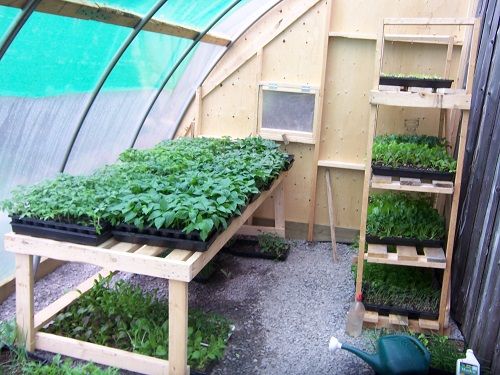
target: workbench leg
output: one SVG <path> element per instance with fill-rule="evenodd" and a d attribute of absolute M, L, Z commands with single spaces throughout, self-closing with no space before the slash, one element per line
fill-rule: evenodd
<path fill-rule="evenodd" d="M 34 351 L 35 347 L 34 311 L 34 303 L 33 290 L 34 286 L 33 263 L 33 255 L 15 254 L 16 269 L 15 273 L 16 287 L 16 321 L 18 332 L 18 345 L 23 345 L 30 352 Z"/>
<path fill-rule="evenodd" d="M 188 283 L 174 280 L 169 280 L 169 359 L 169 375 L 181 375 L 188 374 L 187 361 L 188 311 Z"/>
<path fill-rule="evenodd" d="M 285 203 L 284 188 L 284 184 L 282 181 L 279 186 L 275 189 L 274 198 L 274 204 L 275 224 L 275 228 L 279 234 L 281 231 L 283 239 L 285 236 Z"/>

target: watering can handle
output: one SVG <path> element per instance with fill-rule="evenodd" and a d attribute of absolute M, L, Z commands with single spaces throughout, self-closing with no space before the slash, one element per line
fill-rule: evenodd
<path fill-rule="evenodd" d="M 423 352 L 425 356 L 427 361 L 430 362 L 430 354 L 428 350 L 419 340 L 414 337 L 410 336 L 408 336 L 409 339 L 414 342 L 415 345 Z"/>

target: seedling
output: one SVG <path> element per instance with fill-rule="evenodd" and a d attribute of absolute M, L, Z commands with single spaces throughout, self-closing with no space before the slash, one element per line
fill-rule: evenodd
<path fill-rule="evenodd" d="M 258 242 L 261 252 L 263 253 L 272 255 L 277 261 L 283 258 L 289 249 L 289 244 L 280 237 L 275 234 L 269 233 L 265 233 L 258 236 Z"/>

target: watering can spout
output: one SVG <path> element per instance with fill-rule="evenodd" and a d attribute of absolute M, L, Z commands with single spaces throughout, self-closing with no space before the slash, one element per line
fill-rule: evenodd
<path fill-rule="evenodd" d="M 369 364 L 377 373 L 384 373 L 382 364 L 380 358 L 377 354 L 369 354 L 350 345 L 341 343 L 334 337 L 332 336 L 329 343 L 329 350 L 333 352 L 339 349 L 343 349 L 351 352 L 359 357 Z"/>

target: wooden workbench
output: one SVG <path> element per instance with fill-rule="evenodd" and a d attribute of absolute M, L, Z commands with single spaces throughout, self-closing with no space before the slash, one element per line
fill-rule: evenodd
<path fill-rule="evenodd" d="M 111 239 L 96 247 L 10 233 L 5 235 L 5 249 L 16 254 L 16 321 L 27 351 L 38 349 L 127 370 L 147 374 L 188 374 L 187 356 L 188 304 L 188 284 L 221 249 L 234 234 L 256 235 L 267 231 L 285 237 L 284 180 L 287 173 L 283 172 L 267 191 L 263 192 L 256 200 L 248 205 L 241 215 L 233 220 L 225 231 L 220 234 L 206 252 L 195 252 L 183 250 L 174 250 L 165 258 L 157 257 L 166 248 L 120 242 Z M 116 271 L 128 272 L 167 279 L 169 292 L 169 346 L 168 360 L 160 359 L 38 331 L 60 312 L 79 297 L 81 292 L 88 291 L 100 276 L 104 277 Z M 74 290 L 66 294 L 38 313 L 34 315 L 33 279 L 33 256 L 40 256 L 58 260 L 91 264 L 104 268 L 100 272 L 81 284 Z M 274 197 L 275 227 L 259 227 L 245 224 L 268 197 Z"/>

